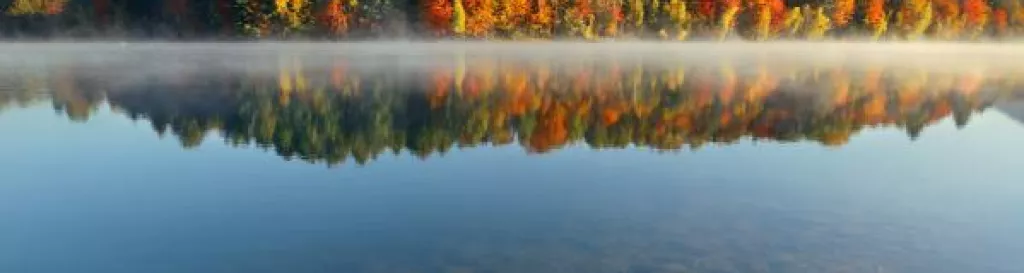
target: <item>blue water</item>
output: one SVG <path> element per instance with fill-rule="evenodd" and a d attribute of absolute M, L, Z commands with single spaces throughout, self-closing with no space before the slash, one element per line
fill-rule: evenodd
<path fill-rule="evenodd" d="M 818 272 L 1024 273 L 1024 218 L 1024 170 L 1020 163 L 1024 125 L 1010 117 L 1016 114 L 997 105 L 974 113 L 961 129 L 950 115 L 940 118 L 914 138 L 898 126 L 867 127 L 853 134 L 844 145 L 828 146 L 811 140 L 778 141 L 745 137 L 733 142 L 713 142 L 698 148 L 659 150 L 643 145 L 604 149 L 576 141 L 543 153 L 529 152 L 523 146 L 488 143 L 459 147 L 421 159 L 407 150 L 381 153 L 363 165 L 350 161 L 332 166 L 279 155 L 272 146 L 229 144 L 222 131 L 211 130 L 198 146 L 186 149 L 174 132 L 156 133 L 152 124 L 160 112 L 181 116 L 205 109 L 227 108 L 221 104 L 189 109 L 217 95 L 212 88 L 149 101 L 123 95 L 150 90 L 155 97 L 169 84 L 154 81 L 150 89 L 109 93 L 94 100 L 86 118 L 72 117 L 62 103 L 89 96 L 62 93 L 57 86 L 27 103 L 8 103 L 0 112 L 0 273 L 100 272 L 109 273 L 210 272 Z M 313 116 L 311 123 L 322 122 L 322 116 Z M 132 111 L 143 113 L 133 121 Z M 359 108 L 344 113 L 370 111 Z"/>
<path fill-rule="evenodd" d="M 578 147 L 533 157 L 516 148 L 490 147 L 459 150 L 427 160 L 388 155 L 371 165 L 332 168 L 283 160 L 257 149 L 237 149 L 210 138 L 197 150 L 182 150 L 173 139 L 161 139 L 146 126 L 104 109 L 85 124 L 73 123 L 44 106 L 9 111 L 0 116 L 0 160 L 3 168 L 0 195 L 0 272 L 461 272 L 552 272 L 569 269 L 584 272 L 870 272 L 1019 272 L 1024 269 L 1018 258 L 1024 246 L 1024 222 L 1017 216 L 1024 215 L 1024 170 L 1017 164 L 1024 147 L 1018 143 L 1024 127 L 998 112 L 987 112 L 959 131 L 948 120 L 932 127 L 913 143 L 897 130 L 866 131 L 841 149 L 799 144 L 744 143 L 666 154 L 639 149 L 597 151 Z"/>

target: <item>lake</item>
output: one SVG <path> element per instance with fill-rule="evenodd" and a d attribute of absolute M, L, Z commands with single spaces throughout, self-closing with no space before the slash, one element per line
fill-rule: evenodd
<path fill-rule="evenodd" d="M 745 272 L 842 272 L 1003 273 L 1024 272 L 1024 164 L 1024 62 L 1024 51 L 1013 45 L 758 44 L 677 44 L 413 43 L 391 42 L 341 44 L 0 44 L 0 272 Z"/>

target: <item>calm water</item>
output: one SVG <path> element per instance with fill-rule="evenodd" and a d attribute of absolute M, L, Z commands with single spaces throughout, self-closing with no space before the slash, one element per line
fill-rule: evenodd
<path fill-rule="evenodd" d="M 813 50 L 770 47 L 762 49 L 646 46 L 640 49 L 574 46 L 498 46 L 371 44 L 340 46 L 312 45 L 51 45 L 3 46 L 0 63 L 0 272 L 816 272 L 1024 273 L 1024 167 L 1024 65 L 999 62 L 1016 55 L 947 48 L 932 51 L 870 47 Z"/>

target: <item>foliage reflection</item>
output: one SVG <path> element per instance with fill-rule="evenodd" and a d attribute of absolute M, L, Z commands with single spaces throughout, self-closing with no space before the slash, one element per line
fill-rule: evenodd
<path fill-rule="evenodd" d="M 871 127 L 899 127 L 915 139 L 925 127 L 951 115 L 958 126 L 964 126 L 973 112 L 983 110 L 1022 86 L 1014 77 L 988 71 L 945 73 L 903 67 L 830 65 L 781 67 L 756 64 L 685 65 L 651 62 L 584 59 L 558 63 L 533 60 L 508 60 L 496 57 L 461 56 L 454 61 L 437 62 L 411 67 L 393 61 L 367 69 L 360 60 L 336 55 L 329 65 L 303 66 L 303 58 L 280 58 L 276 71 L 235 69 L 218 72 L 200 71 L 153 75 L 128 83 L 112 81 L 80 67 L 66 66 L 0 77 L 0 109 L 50 98 L 55 108 L 75 121 L 86 121 L 102 102 L 131 118 L 148 120 L 158 134 L 174 134 L 185 148 L 198 146 L 210 132 L 216 132 L 233 146 L 255 145 L 275 150 L 282 157 L 337 165 L 351 159 L 362 165 L 385 153 L 406 153 L 425 158 L 459 148 L 487 145 L 520 145 L 528 153 L 544 153 L 578 143 L 595 149 L 641 147 L 663 150 L 697 149 L 710 143 L 727 144 L 742 140 L 786 142 L 808 141 L 835 147 L 847 143 L 852 135 Z"/>

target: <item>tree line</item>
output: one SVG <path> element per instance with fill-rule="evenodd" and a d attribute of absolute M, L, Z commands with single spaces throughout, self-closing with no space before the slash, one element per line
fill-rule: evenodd
<path fill-rule="evenodd" d="M 614 39 L 687 40 L 768 40 L 783 39 L 816 40 L 832 39 L 881 40 L 983 40 L 1008 39 L 1024 33 L 1024 0 L 628 0 L 150 0 L 0 0 L 0 34 L 5 38 L 127 38 L 150 39 L 284 39 L 329 40 L 395 38 L 436 39 L 560 39 L 595 40 Z"/>

